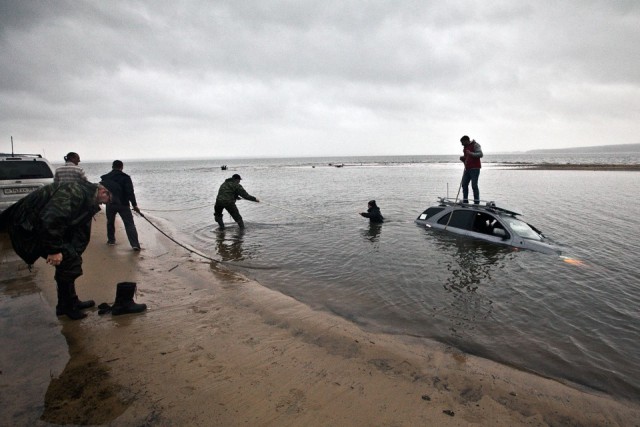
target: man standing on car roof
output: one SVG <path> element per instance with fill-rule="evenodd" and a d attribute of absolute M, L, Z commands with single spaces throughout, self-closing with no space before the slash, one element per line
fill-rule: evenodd
<path fill-rule="evenodd" d="M 66 162 L 64 166 L 58 167 L 55 172 L 54 181 L 55 183 L 64 182 L 68 182 L 87 181 L 86 175 L 82 168 L 77 165 L 80 161 L 80 157 L 77 153 L 73 152 L 69 152 L 64 158 L 65 162 Z"/>
<path fill-rule="evenodd" d="M 260 202 L 257 198 L 248 194 L 240 183 L 242 178 L 238 174 L 234 174 L 231 178 L 226 179 L 224 183 L 220 187 L 218 192 L 214 209 L 214 217 L 220 228 L 220 229 L 224 229 L 223 216 L 223 211 L 225 208 L 240 228 L 244 228 L 244 224 L 243 219 L 236 205 L 236 201 L 241 198 L 255 202 Z"/>
<path fill-rule="evenodd" d="M 478 183 L 481 166 L 481 162 L 480 160 L 483 156 L 481 145 L 474 140 L 470 140 L 469 136 L 464 135 L 460 140 L 460 141 L 463 146 L 463 155 L 459 158 L 464 164 L 465 168 L 461 184 L 463 191 L 463 203 L 468 203 L 469 183 L 471 183 L 474 197 L 474 204 L 480 204 L 480 193 Z"/>
<path fill-rule="evenodd" d="M 80 301 L 75 291 L 75 280 L 82 275 L 82 254 L 89 243 L 93 216 L 100 210 L 99 204 L 108 203 L 112 194 L 102 185 L 84 181 L 68 183 L 55 183 L 44 186 L 21 199 L 0 215 L 0 230 L 7 230 L 14 250 L 30 267 L 40 257 L 45 258 L 47 264 L 54 266 L 58 300 L 56 311 L 57 316 L 65 315 L 74 321 L 87 316 L 81 310 L 96 305 L 92 300 Z"/>

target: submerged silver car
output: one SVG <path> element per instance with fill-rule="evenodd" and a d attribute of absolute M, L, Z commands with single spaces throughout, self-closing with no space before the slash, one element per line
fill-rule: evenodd
<path fill-rule="evenodd" d="M 550 254 L 560 254 L 558 247 L 553 244 L 536 228 L 518 218 L 519 213 L 499 207 L 493 202 L 485 202 L 485 204 L 468 204 L 445 198 L 440 198 L 437 206 L 428 207 L 415 221 L 416 223 L 431 228 L 480 239 L 498 244 L 537 251 Z"/>
<path fill-rule="evenodd" d="M 54 179 L 54 171 L 50 163 L 39 154 L 8 154 L 0 153 L 0 212 L 1 212 L 28 194 L 45 185 L 53 183 Z"/>

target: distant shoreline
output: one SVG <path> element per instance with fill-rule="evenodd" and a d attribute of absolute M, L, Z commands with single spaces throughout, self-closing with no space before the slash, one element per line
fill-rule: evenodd
<path fill-rule="evenodd" d="M 529 170 L 579 170 L 602 171 L 640 171 L 640 164 L 594 164 L 548 163 L 499 163 L 494 165 L 499 168 Z"/>

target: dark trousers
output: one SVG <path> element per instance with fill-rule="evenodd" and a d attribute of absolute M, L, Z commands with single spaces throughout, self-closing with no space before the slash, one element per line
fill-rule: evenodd
<path fill-rule="evenodd" d="M 131 246 L 134 247 L 140 247 L 138 236 L 133 217 L 130 207 L 127 205 L 118 205 L 109 203 L 106 207 L 107 229 L 107 237 L 109 242 L 115 242 L 115 222 L 116 214 L 119 214 L 124 224 L 127 237 Z"/>
<path fill-rule="evenodd" d="M 479 189 L 478 184 L 480 169 L 465 169 L 463 176 L 461 185 L 463 190 L 463 203 L 468 203 L 468 198 L 469 190 L 468 188 L 470 182 L 472 187 L 474 198 L 474 203 L 479 205 L 480 199 L 480 193 Z"/>
<path fill-rule="evenodd" d="M 222 226 L 223 222 L 222 220 L 223 214 L 223 210 L 226 209 L 229 214 L 240 227 L 244 227 L 243 219 L 239 211 L 234 203 L 230 203 L 222 204 L 216 203 L 214 207 L 214 218 L 216 222 Z"/>
<path fill-rule="evenodd" d="M 83 274 L 82 267 L 82 261 L 81 254 L 76 251 L 69 243 L 65 243 L 62 248 L 61 251 L 63 258 L 61 263 L 55 267 L 55 273 L 54 278 L 57 283 L 63 282 L 73 284 L 75 280 Z M 48 256 L 42 255 L 44 259 Z"/>

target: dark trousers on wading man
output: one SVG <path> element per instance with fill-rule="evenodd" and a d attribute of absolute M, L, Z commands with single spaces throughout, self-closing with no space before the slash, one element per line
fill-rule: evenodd
<path fill-rule="evenodd" d="M 226 179 L 219 189 L 214 208 L 214 218 L 221 229 L 225 228 L 223 220 L 223 210 L 227 209 L 227 211 L 240 228 L 244 228 L 244 224 L 243 219 L 236 205 L 236 201 L 241 198 L 255 202 L 259 202 L 259 200 L 246 192 L 240 183 L 241 178 L 238 174 L 234 174 L 231 178 Z"/>
<path fill-rule="evenodd" d="M 123 162 L 118 159 L 113 162 L 111 172 L 101 176 L 102 182 L 111 192 L 113 197 L 110 203 L 106 206 L 107 230 L 108 245 L 115 245 L 116 241 L 115 236 L 115 217 L 119 214 L 123 222 L 128 240 L 132 248 L 136 251 L 140 251 L 140 244 L 138 239 L 138 235 L 131 210 L 131 206 L 136 212 L 140 213 L 135 195 L 133 184 L 130 176 L 123 172 L 124 166 Z"/>
<path fill-rule="evenodd" d="M 106 205 L 107 233 L 108 244 L 115 244 L 116 241 L 115 236 L 115 223 L 116 215 L 119 214 L 123 222 L 128 240 L 132 248 L 140 248 L 140 244 L 138 239 L 138 235 L 130 205 L 125 205 L 110 203 Z"/>
<path fill-rule="evenodd" d="M 244 224 L 243 219 L 235 203 L 231 203 L 219 204 L 217 201 L 214 207 L 214 218 L 220 227 L 220 228 L 224 228 L 223 215 L 223 210 L 226 209 L 229 214 L 232 218 L 238 225 L 240 228 L 244 228 Z"/>

